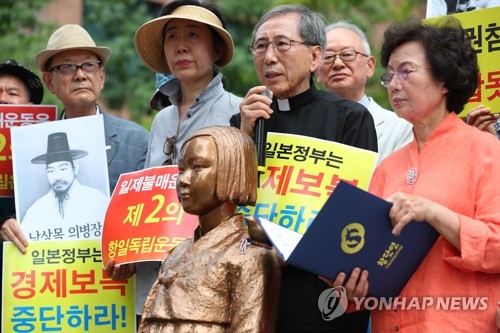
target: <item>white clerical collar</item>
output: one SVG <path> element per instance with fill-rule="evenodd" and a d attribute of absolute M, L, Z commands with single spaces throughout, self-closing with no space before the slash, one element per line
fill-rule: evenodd
<path fill-rule="evenodd" d="M 287 99 L 277 99 L 278 109 L 281 111 L 289 111 L 291 110 L 289 100 Z"/>

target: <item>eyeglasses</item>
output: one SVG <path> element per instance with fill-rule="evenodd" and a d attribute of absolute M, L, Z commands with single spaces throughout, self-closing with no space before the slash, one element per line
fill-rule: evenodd
<path fill-rule="evenodd" d="M 417 69 L 401 68 L 403 69 L 399 69 L 395 72 L 385 72 L 381 74 L 380 78 L 380 82 L 383 86 L 387 88 L 394 77 L 399 80 L 397 81 L 403 82 L 407 81 L 409 74 L 415 72 L 419 70 L 429 70 L 432 68 L 423 68 Z"/>
<path fill-rule="evenodd" d="M 173 165 L 174 163 L 174 157 L 175 149 L 176 137 L 174 136 L 172 137 L 167 137 L 163 147 L 163 151 L 166 156 L 167 154 L 167 159 L 163 162 L 163 166 L 169 165 Z"/>
<path fill-rule="evenodd" d="M 103 66 L 101 61 L 95 61 L 91 62 L 86 62 L 79 65 L 75 64 L 61 64 L 53 67 L 48 70 L 52 71 L 56 70 L 65 75 L 72 75 L 76 73 L 78 69 L 82 69 L 85 73 L 87 73 L 91 74 L 96 72 Z"/>
<path fill-rule="evenodd" d="M 324 64 L 333 64 L 338 56 L 343 62 L 351 62 L 355 60 L 356 60 L 358 54 L 359 54 L 365 57 L 369 57 L 369 55 L 353 50 L 347 50 L 337 54 L 333 53 L 325 52 L 322 62 Z"/>
<path fill-rule="evenodd" d="M 274 50 L 278 53 L 283 53 L 289 51 L 293 43 L 302 44 L 308 46 L 312 46 L 312 44 L 305 42 L 290 39 L 286 37 L 280 36 L 282 37 L 276 37 L 271 40 L 273 41 L 266 41 L 260 40 L 256 41 L 253 45 L 249 46 L 249 48 L 252 54 L 258 56 L 265 54 L 270 44 L 272 44 Z"/>

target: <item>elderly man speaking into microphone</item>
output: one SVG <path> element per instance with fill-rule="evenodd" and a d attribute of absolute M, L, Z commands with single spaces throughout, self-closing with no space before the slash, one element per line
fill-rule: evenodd
<path fill-rule="evenodd" d="M 301 135 L 337 142 L 369 150 L 377 151 L 377 138 L 373 120 L 369 112 L 362 105 L 324 91 L 318 91 L 313 82 L 313 74 L 320 63 L 326 41 L 324 20 L 320 15 L 303 6 L 297 5 L 284 5 L 272 9 L 263 15 L 252 32 L 251 50 L 257 75 L 261 85 L 250 89 L 240 105 L 240 113 L 231 119 L 231 125 L 239 127 L 247 134 L 254 135 L 254 129 L 257 119 L 265 118 L 268 131 Z M 364 311 L 344 315 L 332 321 L 323 320 L 317 304 L 320 293 L 330 287 L 315 275 L 293 267 L 282 267 L 282 275 L 278 315 L 277 332 L 328 332 L 333 331 L 366 332 L 368 320 L 368 313 Z M 346 284 L 346 288 L 349 292 L 348 284 L 354 284 L 357 280 L 366 281 L 367 274 L 356 268 Z M 271 101 L 263 93 L 267 88 L 271 90 L 273 97 Z"/>

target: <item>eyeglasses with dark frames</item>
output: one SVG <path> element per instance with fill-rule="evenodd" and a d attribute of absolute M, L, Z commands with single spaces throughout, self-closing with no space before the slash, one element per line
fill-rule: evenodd
<path fill-rule="evenodd" d="M 394 78 L 395 78 L 400 82 L 402 83 L 407 81 L 410 74 L 417 71 L 422 70 L 429 70 L 432 68 L 402 68 L 400 69 L 399 69 L 394 72 L 385 72 L 380 75 L 380 82 L 383 86 L 387 88 L 392 80 Z"/>
<path fill-rule="evenodd" d="M 329 52 L 325 52 L 322 61 L 323 64 L 333 64 L 338 56 L 343 62 L 351 62 L 356 60 L 358 54 L 359 54 L 365 57 L 369 57 L 369 55 L 353 50 L 346 50 L 337 54 L 335 53 Z"/>
<path fill-rule="evenodd" d="M 167 137 L 165 142 L 163 146 L 163 151 L 167 158 L 162 164 L 163 166 L 168 165 L 172 165 L 174 164 L 175 146 L 176 140 L 176 136 L 172 136 L 174 137 Z"/>
<path fill-rule="evenodd" d="M 315 45 L 307 42 L 290 39 L 287 37 L 282 36 L 274 37 L 271 41 L 259 40 L 255 41 L 253 45 L 249 46 L 251 53 L 256 56 L 261 56 L 266 53 L 268 48 L 271 44 L 275 52 L 280 53 L 288 52 L 291 48 L 293 43 L 307 45 L 305 46 L 310 46 Z"/>
<path fill-rule="evenodd" d="M 63 74 L 66 75 L 72 75 L 76 73 L 78 69 L 80 69 L 86 73 L 91 74 L 92 74 L 98 71 L 103 65 L 101 61 L 93 61 L 91 62 L 86 62 L 79 65 L 75 64 L 62 64 L 54 66 L 49 69 L 49 71 L 58 71 Z"/>

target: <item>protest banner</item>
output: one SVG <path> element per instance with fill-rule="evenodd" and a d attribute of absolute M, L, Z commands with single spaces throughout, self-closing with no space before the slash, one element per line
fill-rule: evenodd
<path fill-rule="evenodd" d="M 134 290 L 133 279 L 118 281 L 107 278 L 102 268 L 102 260 L 99 240 L 81 240 L 79 241 L 61 241 L 31 242 L 27 249 L 27 253 L 23 254 L 10 242 L 4 242 L 4 263 L 2 313 L 2 331 L 12 333 L 49 332 L 82 333 L 80 332 L 107 333 L 112 332 L 135 333 Z"/>
<path fill-rule="evenodd" d="M 261 185 L 258 190 L 256 207 L 239 207 L 238 211 L 246 215 L 252 214 L 278 224 L 301 234 L 305 232 L 329 196 L 341 180 L 346 181 L 363 189 L 367 189 L 378 158 L 377 153 L 335 142 L 297 135 L 269 132 L 267 138 L 265 171 L 260 180 Z"/>
<path fill-rule="evenodd" d="M 104 267 L 110 259 L 114 258 L 117 264 L 141 261 L 163 261 L 170 250 L 192 235 L 194 230 L 198 224 L 198 216 L 186 214 L 177 198 L 176 189 L 176 183 L 178 176 L 177 166 L 171 166 L 155 167 L 121 175 L 108 207 L 106 214 L 102 239 L 103 259 Z"/>

